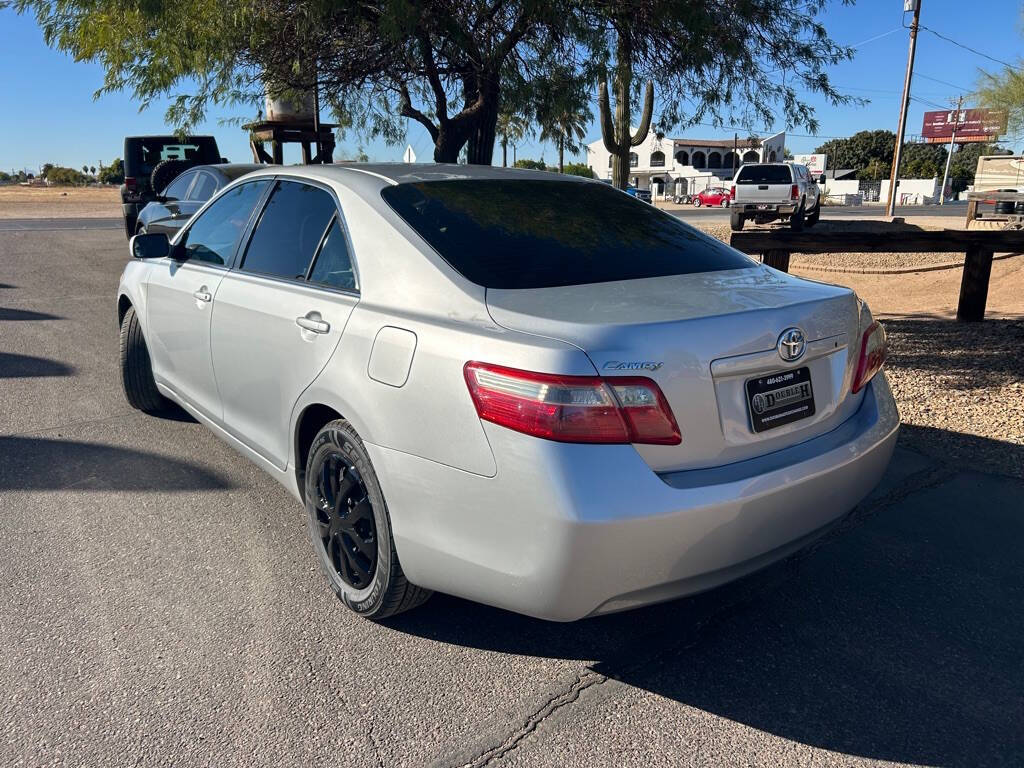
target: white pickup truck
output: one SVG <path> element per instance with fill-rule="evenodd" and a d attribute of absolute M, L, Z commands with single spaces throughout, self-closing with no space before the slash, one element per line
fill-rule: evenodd
<path fill-rule="evenodd" d="M 818 185 L 824 183 L 824 175 L 814 177 L 804 165 L 789 163 L 753 163 L 743 165 L 737 172 L 733 181 L 730 223 L 732 231 L 739 231 L 748 219 L 760 224 L 779 219 L 788 219 L 793 230 L 800 230 L 817 222 L 820 215 L 821 194 Z"/>

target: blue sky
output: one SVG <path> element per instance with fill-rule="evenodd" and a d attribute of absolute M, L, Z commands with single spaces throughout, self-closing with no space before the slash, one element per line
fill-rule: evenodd
<path fill-rule="evenodd" d="M 0 9 L 0 170 L 23 168 L 36 171 L 43 162 L 79 167 L 107 162 L 120 154 L 124 134 L 165 133 L 164 105 L 158 103 L 141 113 L 129 94 L 107 95 L 96 101 L 91 95 L 103 82 L 99 65 L 77 62 L 47 47 L 33 18 Z M 819 138 L 808 137 L 804 128 L 792 128 L 787 144 L 793 152 L 809 152 L 826 137 L 848 135 L 863 129 L 896 128 L 909 34 L 903 27 L 902 0 L 863 0 L 849 7 L 834 3 L 823 21 L 837 41 L 858 46 L 856 60 L 837 66 L 831 74 L 840 90 L 871 101 L 867 106 L 833 108 L 812 97 L 820 121 Z M 922 24 L 994 58 L 1016 63 L 1023 48 L 1020 2 L 989 0 L 974 13 L 962 0 L 923 0 Z M 919 37 L 913 94 L 943 108 L 962 90 L 970 92 L 980 68 L 996 69 L 1000 65 L 922 30 Z M 215 134 L 224 154 L 232 160 L 249 161 L 247 137 L 240 128 L 218 124 L 222 118 L 254 116 L 238 109 L 215 111 L 196 132 Z M 430 138 L 420 126 L 411 123 L 407 139 L 422 162 L 431 159 Z M 362 145 L 372 161 L 399 161 L 405 145 L 390 147 L 378 141 Z M 534 141 L 518 147 L 518 156 L 557 160 L 555 148 Z M 672 133 L 701 138 L 731 137 L 733 131 L 695 125 Z M 940 107 L 912 101 L 907 136 L 920 132 L 923 111 Z M 359 141 L 348 136 L 335 156 L 353 155 Z M 593 123 L 586 141 L 600 139 L 599 127 Z M 1005 145 L 1024 151 L 1024 141 L 1006 141 Z M 298 162 L 298 152 L 286 157 L 286 162 Z"/>

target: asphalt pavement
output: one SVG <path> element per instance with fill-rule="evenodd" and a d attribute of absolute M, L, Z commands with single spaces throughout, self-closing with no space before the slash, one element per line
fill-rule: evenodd
<path fill-rule="evenodd" d="M 180 411 L 153 418 L 129 409 L 119 391 L 115 288 L 127 253 L 123 232 L 45 228 L 0 234 L 0 765 L 443 766 L 1019 765 L 1024 763 L 1024 590 L 1024 483 L 900 449 L 882 486 L 834 533 L 803 554 L 728 587 L 652 608 L 570 624 L 549 624 L 437 594 L 422 608 L 378 625 L 343 610 L 317 571 L 301 509 L 274 481 Z M 644 554 L 623 549 L 621 567 Z"/>

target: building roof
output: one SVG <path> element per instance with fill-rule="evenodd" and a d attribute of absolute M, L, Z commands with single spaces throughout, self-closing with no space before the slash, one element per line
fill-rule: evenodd
<path fill-rule="evenodd" d="M 733 140 L 725 139 L 701 139 L 675 138 L 671 140 L 676 144 L 693 145 L 691 146 L 722 148 L 733 149 L 733 148 L 744 149 L 760 148 L 762 141 L 755 139 L 745 139 L 734 142 Z"/>

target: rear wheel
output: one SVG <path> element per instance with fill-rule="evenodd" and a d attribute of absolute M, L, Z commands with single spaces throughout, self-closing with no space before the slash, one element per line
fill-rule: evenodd
<path fill-rule="evenodd" d="M 804 204 L 802 200 L 796 212 L 792 216 L 790 220 L 790 228 L 794 231 L 799 231 L 803 230 L 805 221 Z"/>
<path fill-rule="evenodd" d="M 692 205 L 697 208 L 701 207 L 702 203 L 700 198 L 698 197 L 694 197 L 692 201 Z"/>
<path fill-rule="evenodd" d="M 128 307 L 121 324 L 119 342 L 119 351 L 122 385 L 126 399 L 132 407 L 145 412 L 157 412 L 167 407 L 168 401 L 158 392 L 153 375 L 150 357 L 134 307 Z"/>
<path fill-rule="evenodd" d="M 383 619 L 421 605 L 432 593 L 409 583 L 404 575 L 395 550 L 387 507 L 377 478 L 361 440 L 347 421 L 340 419 L 331 422 L 321 429 L 310 448 L 305 477 L 305 504 L 307 509 L 310 536 L 322 570 L 335 594 L 349 608 L 363 617 L 375 620 Z"/>
<path fill-rule="evenodd" d="M 723 198 L 720 202 L 720 206 L 724 208 L 728 207 L 729 205 L 729 199 L 727 198 Z"/>
<path fill-rule="evenodd" d="M 732 231 L 742 231 L 744 224 L 744 217 L 739 213 L 733 210 L 730 214 L 730 227 Z"/>

